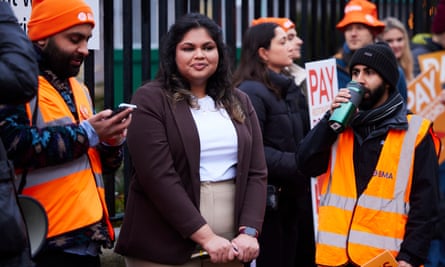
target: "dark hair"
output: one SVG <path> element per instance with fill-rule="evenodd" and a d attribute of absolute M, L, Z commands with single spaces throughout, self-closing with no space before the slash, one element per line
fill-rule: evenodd
<path fill-rule="evenodd" d="M 271 83 L 269 77 L 269 69 L 258 53 L 259 48 L 270 49 L 271 41 L 275 36 L 275 29 L 280 26 L 275 23 L 262 23 L 248 28 L 244 35 L 242 44 L 240 62 L 238 67 L 234 74 L 234 85 L 237 86 L 244 80 L 253 80 L 261 82 L 268 88 L 273 91 L 275 95 L 279 98 L 281 97 L 281 89 Z"/>
<path fill-rule="evenodd" d="M 162 83 L 166 91 L 172 96 L 173 102 L 185 99 L 190 105 L 194 105 L 194 99 L 190 90 L 189 82 L 179 73 L 176 61 L 176 48 L 178 44 L 189 31 L 193 29 L 204 28 L 212 39 L 216 44 L 219 56 L 219 60 L 217 68 L 214 74 L 207 81 L 206 93 L 215 100 L 217 106 L 224 106 L 231 117 L 241 123 L 244 119 L 244 113 L 241 109 L 240 102 L 233 94 L 234 88 L 231 83 L 232 73 L 226 45 L 223 41 L 223 37 L 221 29 L 215 22 L 203 14 L 195 13 L 189 13 L 178 19 L 172 26 L 162 40 L 160 51 L 160 64 L 156 79 Z"/>

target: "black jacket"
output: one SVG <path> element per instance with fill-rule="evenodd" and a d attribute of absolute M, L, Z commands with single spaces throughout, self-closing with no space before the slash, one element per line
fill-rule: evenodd
<path fill-rule="evenodd" d="M 309 130 L 309 119 L 307 103 L 299 87 L 296 86 L 292 78 L 287 76 L 270 71 L 270 81 L 281 89 L 281 98 L 279 98 L 261 82 L 249 80 L 243 81 L 238 87 L 250 97 L 258 116 L 263 136 L 263 140 L 268 171 L 268 183 L 276 185 L 293 184 L 299 179 L 296 158 L 296 154 L 299 142 Z"/>
<path fill-rule="evenodd" d="M 268 172 L 268 183 L 279 187 L 278 204 L 276 208 L 267 209 L 262 232 L 259 238 L 260 245 L 262 249 L 256 261 L 256 266 L 279 266 L 283 267 L 300 266 L 314 266 L 315 252 L 315 245 L 313 227 L 310 182 L 310 178 L 300 175 L 296 157 L 299 143 L 308 131 L 310 127 L 307 103 L 300 87 L 295 84 L 293 77 L 269 71 L 269 79 L 272 84 L 280 88 L 281 97 L 279 97 L 262 83 L 250 80 L 245 80 L 238 87 L 248 94 L 257 113 L 263 136 L 263 141 Z"/>
<path fill-rule="evenodd" d="M 0 2 L 0 105 L 9 104 L 18 104 L 25 103 L 36 95 L 38 83 L 38 67 L 33 47 L 25 33 L 19 26 L 10 6 L 8 2 Z M 16 255 L 0 256 L 0 266 L 21 267 L 29 267 L 35 265 L 31 262 L 29 247 L 26 247 L 24 250 Z M 1 153 L 6 155 L 6 150 Z M 4 149 L 3 144 L 0 149 Z"/>
<path fill-rule="evenodd" d="M 432 137 L 428 133 L 416 148 L 415 153 L 412 185 L 410 199 L 410 207 L 404 240 L 401 245 L 397 259 L 406 261 L 417 267 L 424 262 L 428 254 L 429 247 L 433 232 L 433 221 L 437 214 L 438 196 L 437 184 L 438 164 Z M 380 153 L 382 141 L 386 138 L 389 129 L 396 127 L 406 120 L 406 109 L 384 123 L 382 127 L 376 129 L 363 140 L 359 140 L 356 131 L 353 126 L 354 134 L 354 148 L 353 157 L 358 196 L 364 191 L 373 173 Z M 299 165 L 303 173 L 310 176 L 318 176 L 327 170 L 331 147 L 337 138 L 337 134 L 329 127 L 328 122 L 329 112 L 302 141 L 299 153 Z"/>
<path fill-rule="evenodd" d="M 20 28 L 8 2 L 0 2 L 0 104 L 16 104 L 28 102 L 37 92 L 38 76 L 38 66 L 34 49 L 25 32 Z"/>

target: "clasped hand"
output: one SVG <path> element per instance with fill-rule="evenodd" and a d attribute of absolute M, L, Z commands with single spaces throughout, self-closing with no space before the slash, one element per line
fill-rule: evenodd
<path fill-rule="evenodd" d="M 205 243 L 203 247 L 208 253 L 212 262 L 217 263 L 223 263 L 235 260 L 235 258 L 241 262 L 249 262 L 257 257 L 259 253 L 259 244 L 256 238 L 249 236 L 245 234 L 240 234 L 230 242 L 230 241 L 218 235 L 214 235 L 209 241 Z"/>

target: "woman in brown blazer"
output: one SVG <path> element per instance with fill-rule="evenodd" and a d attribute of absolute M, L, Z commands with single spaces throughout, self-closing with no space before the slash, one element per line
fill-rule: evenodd
<path fill-rule="evenodd" d="M 128 147 L 132 163 L 132 176 L 124 220 L 115 251 L 125 256 L 127 267 L 193 266 L 241 266 L 257 257 L 259 252 L 257 237 L 261 229 L 265 208 L 267 174 L 261 133 L 255 112 L 247 95 L 231 86 L 230 66 L 220 27 L 212 20 L 202 14 L 190 13 L 176 21 L 162 41 L 160 68 L 156 79 L 142 86 L 135 93 L 131 102 L 139 107 L 133 113 L 127 137 Z M 208 257 L 198 257 L 204 254 Z"/>

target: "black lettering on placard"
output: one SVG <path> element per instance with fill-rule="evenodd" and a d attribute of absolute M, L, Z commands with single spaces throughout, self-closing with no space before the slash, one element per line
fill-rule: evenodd
<path fill-rule="evenodd" d="M 17 0 L 4 0 L 2 1 L 7 2 L 11 5 L 14 6 L 18 6 Z"/>
<path fill-rule="evenodd" d="M 4 2 L 8 2 L 11 6 L 15 7 L 19 6 L 18 2 L 17 1 L 19 0 L 0 0 L 0 1 Z M 31 6 L 31 1 L 33 0 L 23 0 L 23 7 L 26 7 Z"/>
<path fill-rule="evenodd" d="M 20 26 L 24 31 L 25 32 L 27 33 L 27 18 L 25 17 L 23 17 L 23 21 L 21 23 L 19 20 L 19 24 Z"/>
<path fill-rule="evenodd" d="M 0 0 L 0 2 L 6 2 L 10 4 L 13 9 L 14 13 L 16 14 L 19 26 L 22 28 L 25 33 L 27 33 L 27 28 L 28 20 L 29 18 L 25 16 L 23 17 L 18 16 L 22 14 L 20 13 L 22 12 L 15 13 L 24 9 L 25 8 L 30 8 L 28 9 L 29 11 L 32 4 L 32 0 L 23 0 L 19 6 L 18 1 L 21 1 L 19 0 Z"/>

